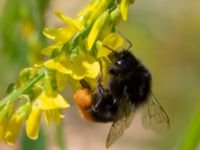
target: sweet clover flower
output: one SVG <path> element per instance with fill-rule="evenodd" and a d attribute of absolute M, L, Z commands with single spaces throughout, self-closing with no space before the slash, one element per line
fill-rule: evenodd
<path fill-rule="evenodd" d="M 42 115 L 44 115 L 45 121 L 47 125 L 54 123 L 59 124 L 64 117 L 63 111 L 71 105 L 69 103 L 58 91 L 63 90 L 67 82 L 70 83 L 73 89 L 80 87 L 79 81 L 82 79 L 86 80 L 94 87 L 96 83 L 100 70 L 99 60 L 107 57 L 111 51 L 107 49 L 104 45 L 114 50 L 123 45 L 123 38 L 117 33 L 117 26 L 121 20 L 126 20 L 128 13 L 128 6 L 135 1 L 133 0 L 93 0 L 86 8 L 79 12 L 76 18 L 72 18 L 65 16 L 59 11 L 54 14 L 66 24 L 61 27 L 53 29 L 54 28 L 45 28 L 43 32 L 45 36 L 54 41 L 52 45 L 42 49 L 41 53 L 49 57 L 49 59 L 39 64 L 37 64 L 32 67 L 23 69 L 20 73 L 19 78 L 15 85 L 8 88 L 8 92 L 6 97 L 0 101 L 0 140 L 4 140 L 8 144 L 14 144 L 16 141 L 23 124 L 25 122 L 27 136 L 32 139 L 37 139 L 39 133 Z M 103 72 L 106 72 L 107 62 L 102 62 L 103 68 Z M 105 74 L 103 78 L 107 77 Z M 16 106 L 16 101 L 18 102 Z"/>

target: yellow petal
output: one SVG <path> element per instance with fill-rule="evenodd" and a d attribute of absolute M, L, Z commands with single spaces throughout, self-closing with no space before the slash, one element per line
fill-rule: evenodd
<path fill-rule="evenodd" d="M 50 39 L 55 40 L 56 36 L 55 37 L 56 33 L 57 30 L 56 29 L 44 28 L 43 33 L 44 35 Z"/>
<path fill-rule="evenodd" d="M 53 59 L 52 59 L 48 60 L 48 61 L 44 63 L 44 66 L 50 69 L 56 70 L 60 72 L 60 73 L 67 74 L 72 74 L 72 70 L 71 70 L 67 68 L 59 62 Z"/>
<path fill-rule="evenodd" d="M 121 46 L 123 45 L 124 40 L 119 34 L 115 33 L 111 33 L 106 37 L 105 37 L 101 45 L 101 42 L 100 44 L 99 48 L 100 46 L 97 56 L 98 58 L 106 56 L 110 53 L 112 52 L 112 51 L 105 47 L 106 46 L 110 48 L 114 50 L 116 50 Z M 105 46 L 103 46 L 104 44 Z"/>
<path fill-rule="evenodd" d="M 21 128 L 22 122 L 25 118 L 25 113 L 21 112 L 23 113 L 16 113 L 14 114 L 9 122 L 8 127 L 5 134 L 4 139 L 7 144 L 13 144 L 15 143 L 17 139 Z"/>
<path fill-rule="evenodd" d="M 121 20 L 121 12 L 119 6 L 115 8 L 111 13 L 111 18 L 115 25 L 118 25 Z"/>
<path fill-rule="evenodd" d="M 38 107 L 43 110 L 48 110 L 52 109 L 65 108 L 69 107 L 69 105 L 63 97 L 64 96 L 60 96 L 62 95 L 55 93 L 57 94 L 51 95 L 47 95 L 46 92 L 42 92 L 42 93 L 38 98 L 38 105 L 39 105 Z"/>
<path fill-rule="evenodd" d="M 26 132 L 27 136 L 31 139 L 36 140 L 38 137 L 40 126 L 41 113 L 42 113 L 41 109 L 40 109 L 37 107 L 33 107 L 31 112 L 26 122 Z"/>
<path fill-rule="evenodd" d="M 96 40 L 100 31 L 101 31 L 101 29 L 103 26 L 107 21 L 109 17 L 109 12 L 107 11 L 105 11 L 102 15 L 98 17 L 98 18 L 95 22 L 90 32 L 88 37 L 88 41 L 87 46 L 88 44 L 88 50 L 91 50 L 92 46 L 93 48 L 94 43 Z"/>
<path fill-rule="evenodd" d="M 92 12 L 96 9 L 97 5 L 102 1 L 97 0 L 99 1 L 95 0 L 93 0 L 91 4 L 89 4 L 86 8 L 79 12 L 77 16 L 80 17 L 80 16 L 84 16 L 85 14 L 89 12 Z"/>
<path fill-rule="evenodd" d="M 61 73 L 69 75 L 74 79 L 76 80 L 80 80 L 84 78 L 86 74 L 86 70 L 83 66 L 82 64 L 83 58 L 82 58 L 78 56 L 76 57 L 78 58 L 74 58 L 73 61 L 69 60 L 65 60 L 69 58 L 63 58 L 59 59 L 59 60 L 64 63 L 61 63 L 53 59 L 50 60 L 44 63 L 44 66 L 50 69 L 56 70 Z M 63 65 L 64 64 L 66 65 Z M 80 67 L 77 67 L 78 66 Z"/>
<path fill-rule="evenodd" d="M 80 80 L 84 78 L 85 76 L 85 74 L 80 74 L 72 73 L 70 76 L 75 80 Z"/>
<path fill-rule="evenodd" d="M 65 74 L 58 72 L 56 74 L 56 81 L 58 89 L 64 90 L 63 89 L 65 88 L 67 80 L 68 80 L 68 76 Z"/>
<path fill-rule="evenodd" d="M 4 107 L 0 110 L 0 140 L 1 142 L 4 137 L 5 133 L 7 129 L 8 121 L 8 119 L 11 114 L 12 108 L 13 108 L 13 104 L 9 104 L 11 105 L 8 105 Z"/>
<path fill-rule="evenodd" d="M 86 73 L 86 69 L 83 67 L 82 63 L 85 59 L 85 54 L 79 53 L 78 55 L 74 55 L 73 58 L 71 55 L 71 58 L 70 63 L 67 64 L 67 68 L 72 71 L 72 74 L 70 74 L 71 77 L 76 80 L 80 80 L 84 78 Z"/>
<path fill-rule="evenodd" d="M 99 16 L 101 15 L 99 14 L 102 14 L 108 6 L 113 0 L 102 0 L 98 3 L 99 4 L 95 6 L 93 11 L 89 19 L 88 20 L 88 24 L 89 24 Z"/>
<path fill-rule="evenodd" d="M 83 27 L 82 26 L 82 25 L 75 20 L 69 17 L 65 16 L 60 12 L 55 12 L 56 16 L 58 17 L 66 23 L 70 25 L 75 27 L 76 29 L 80 31 Z"/>
<path fill-rule="evenodd" d="M 51 56 L 53 51 L 56 49 L 61 50 L 63 45 L 63 43 L 62 42 L 58 42 L 54 44 L 42 49 L 41 52 L 43 55 Z"/>
<path fill-rule="evenodd" d="M 86 77 L 91 78 L 96 78 L 98 75 L 100 71 L 100 66 L 98 62 L 96 61 L 92 63 L 88 63 L 87 61 L 83 61 L 83 65 L 86 69 Z"/>
<path fill-rule="evenodd" d="M 122 18 L 124 21 L 127 20 L 128 10 L 129 0 L 121 0 L 120 7 L 121 14 Z"/>
<path fill-rule="evenodd" d="M 1 142 L 3 138 L 6 130 L 7 128 L 8 121 L 1 118 L 0 119 L 0 140 Z"/>
<path fill-rule="evenodd" d="M 49 125 L 53 122 L 57 123 L 55 124 L 60 124 L 61 119 L 65 118 L 64 117 L 64 115 L 59 111 L 61 110 L 55 109 L 53 110 L 48 110 L 44 111 L 45 116 L 45 120 L 47 124 L 48 125 Z"/>
<path fill-rule="evenodd" d="M 63 27 L 56 29 L 45 28 L 43 32 L 44 35 L 50 39 L 54 40 L 58 42 L 66 43 L 67 42 L 73 37 L 76 32 L 78 32 L 77 28 L 73 26 L 67 26 Z"/>

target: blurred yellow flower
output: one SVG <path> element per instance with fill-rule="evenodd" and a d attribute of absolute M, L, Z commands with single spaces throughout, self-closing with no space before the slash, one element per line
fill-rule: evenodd
<path fill-rule="evenodd" d="M 31 110 L 31 104 L 30 102 L 26 102 L 24 105 L 20 106 L 12 116 L 10 120 L 9 121 L 7 129 L 5 134 L 4 139 L 7 144 L 14 144 L 16 141 L 18 137 L 22 124 L 22 122 L 26 119 L 29 114 Z"/>
<path fill-rule="evenodd" d="M 7 109 L 3 109 L 2 111 L 1 109 L 0 116 L 0 141 L 2 141 L 4 137 L 5 132 L 6 132 L 8 121 L 8 113 L 7 115 L 8 111 Z"/>
<path fill-rule="evenodd" d="M 34 104 L 32 108 L 31 112 L 26 122 L 26 133 L 29 138 L 35 140 L 38 138 L 39 131 L 40 127 L 40 123 L 42 111 L 38 106 L 35 106 L 38 104 Z"/>
<path fill-rule="evenodd" d="M 123 20 L 126 21 L 127 19 L 128 12 L 129 0 L 121 0 L 120 4 L 120 8 L 121 14 Z"/>
<path fill-rule="evenodd" d="M 23 112 L 19 113 L 15 113 L 10 120 L 8 124 L 8 126 L 5 134 L 4 139 L 7 144 L 14 144 L 16 141 L 18 137 L 20 129 L 21 129 L 22 121 L 25 120 L 25 113 Z"/>
<path fill-rule="evenodd" d="M 13 104 L 5 104 L 7 105 L 3 107 L 5 108 L 0 109 L 0 141 L 2 141 L 6 132 L 8 123 L 9 122 L 9 118 L 12 112 Z"/>

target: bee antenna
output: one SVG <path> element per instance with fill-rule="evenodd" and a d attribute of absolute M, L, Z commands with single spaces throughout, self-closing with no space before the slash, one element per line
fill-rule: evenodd
<path fill-rule="evenodd" d="M 115 54 L 117 54 L 117 52 L 111 48 L 106 45 L 103 45 L 103 47 L 104 47 L 111 51 Z"/>
<path fill-rule="evenodd" d="M 128 50 L 134 45 L 122 34 L 119 30 L 117 31 L 124 40 L 129 44 L 127 48 L 124 50 Z"/>

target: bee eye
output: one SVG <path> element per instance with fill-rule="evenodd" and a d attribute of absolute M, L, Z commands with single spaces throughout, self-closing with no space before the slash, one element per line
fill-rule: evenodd
<path fill-rule="evenodd" d="M 126 55 L 122 53 L 123 54 L 119 55 L 117 62 L 118 65 L 122 65 L 125 61 L 126 63 L 127 57 Z"/>
<path fill-rule="evenodd" d="M 117 63 L 118 66 L 121 66 L 122 65 L 124 61 L 122 60 L 118 60 Z"/>
<path fill-rule="evenodd" d="M 120 61 L 121 60 L 125 59 L 126 56 L 123 54 L 119 56 Z"/>

